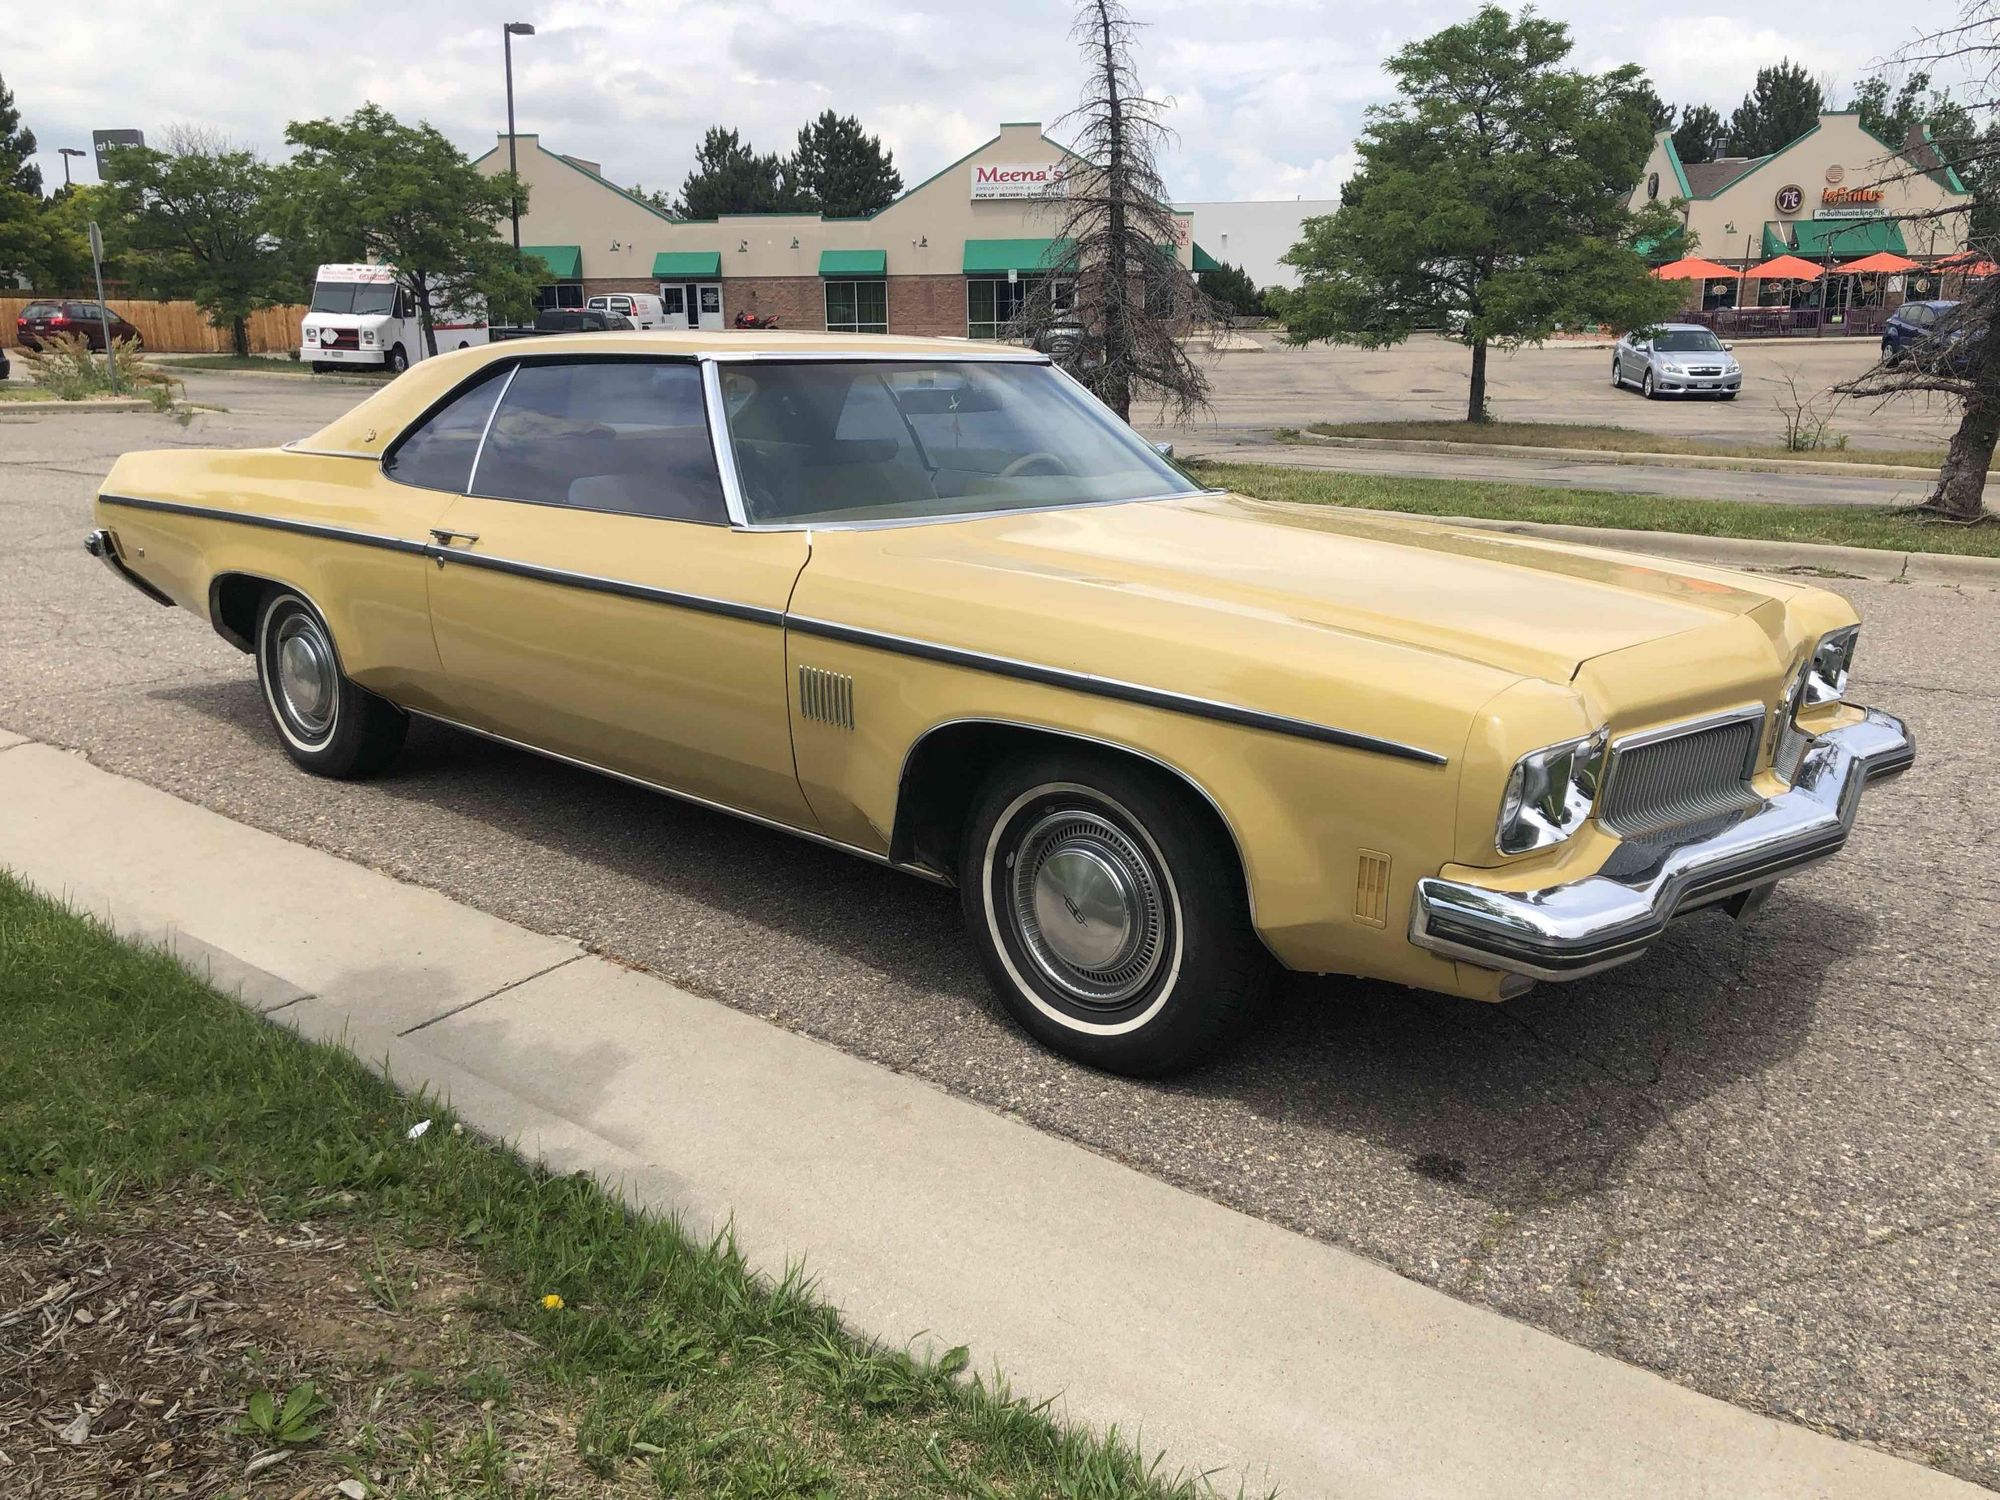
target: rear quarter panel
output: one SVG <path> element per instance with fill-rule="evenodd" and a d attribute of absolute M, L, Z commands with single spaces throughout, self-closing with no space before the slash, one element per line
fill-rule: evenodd
<path fill-rule="evenodd" d="M 195 450 L 130 452 L 115 464 L 94 505 L 98 524 L 116 532 L 129 566 L 180 605 L 212 623 L 213 585 L 226 574 L 241 574 L 282 584 L 304 594 L 326 617 L 347 674 L 369 689 L 416 708 L 433 705 L 439 669 L 428 618 L 426 559 L 417 551 L 453 496 L 390 483 L 373 460 L 274 450 Z M 374 539 L 378 545 L 307 534 L 264 523 L 273 521 L 328 527 Z M 145 507 L 147 501 L 200 508 L 218 515 L 193 515 Z"/>

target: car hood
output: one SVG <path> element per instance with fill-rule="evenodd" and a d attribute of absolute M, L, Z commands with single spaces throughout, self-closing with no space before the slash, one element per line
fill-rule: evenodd
<path fill-rule="evenodd" d="M 1791 592 L 1788 585 L 1662 559 L 1415 519 L 1211 494 L 1180 499 L 997 516 L 959 522 L 819 534 L 812 574 L 824 558 L 861 583 L 871 575 L 900 595 L 915 586 L 990 609 L 1026 606 L 1078 622 L 1106 620 L 1105 606 L 1122 597 L 1155 626 L 1178 611 L 1190 636 L 1209 641 L 1232 625 L 1285 627 L 1283 633 L 1359 637 L 1439 654 L 1518 675 L 1568 683 L 1590 659 L 1742 616 Z M 1072 652 L 1091 670 L 1115 671 L 1116 663 L 1093 661 L 1071 631 Z M 955 608 L 937 614 L 948 635 L 950 622 L 969 618 Z M 994 649 L 991 639 L 949 642 Z"/>

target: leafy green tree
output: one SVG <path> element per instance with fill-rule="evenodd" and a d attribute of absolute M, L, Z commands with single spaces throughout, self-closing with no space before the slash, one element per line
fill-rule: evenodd
<path fill-rule="evenodd" d="M 40 168 L 31 161 L 38 147 L 33 131 L 23 127 L 12 91 L 0 77 L 0 184 L 39 198 L 43 192 Z"/>
<path fill-rule="evenodd" d="M 228 328 L 236 354 L 249 354 L 248 320 L 251 312 L 286 301 L 293 292 L 276 241 L 268 232 L 272 169 L 247 150 L 233 149 L 213 134 L 181 128 L 168 134 L 165 150 L 133 146 L 113 152 L 106 167 L 114 202 L 128 226 L 135 278 L 156 296 L 192 299 L 216 328 Z"/>
<path fill-rule="evenodd" d="M 1729 132 L 1729 155 L 1756 157 L 1773 153 L 1813 128 L 1825 103 L 1823 91 L 1803 66 L 1788 59 L 1759 70 L 1752 89 L 1732 115 Z"/>
<path fill-rule="evenodd" d="M 1672 138 L 1676 153 L 1683 162 L 1708 162 L 1720 155 L 1723 142 L 1724 124 L 1718 111 L 1707 104 L 1686 105 L 1681 111 L 1680 122 L 1674 129 Z"/>
<path fill-rule="evenodd" d="M 483 175 L 459 149 L 427 122 L 407 126 L 371 102 L 343 120 L 321 119 L 290 123 L 285 137 L 298 151 L 276 174 L 278 195 L 288 201 L 277 217 L 293 226 L 309 215 L 340 226 L 359 252 L 391 266 L 418 309 L 427 352 L 436 354 L 435 314 L 442 309 L 485 302 L 491 316 L 516 315 L 532 304 L 534 288 L 546 275 L 498 235 L 516 196 L 525 205 L 527 192 L 507 174 Z"/>
<path fill-rule="evenodd" d="M 1248 317 L 1260 317 L 1265 313 L 1264 298 L 1249 275 L 1239 267 L 1229 263 L 1220 263 L 1216 269 L 1198 272 L 1196 279 L 1201 290 L 1216 303 L 1237 315 Z"/>
<path fill-rule="evenodd" d="M 697 150 L 695 169 L 686 177 L 676 209 L 676 217 L 700 220 L 727 214 L 797 211 L 805 207 L 805 196 L 792 174 L 788 161 L 775 155 L 757 153 L 735 130 L 712 125 Z"/>
<path fill-rule="evenodd" d="M 1400 94 L 1394 103 L 1371 108 L 1358 148 L 1362 161 L 1336 214 L 1309 220 L 1286 260 L 1303 272 L 1300 289 L 1270 295 L 1293 343 L 1327 341 L 1378 347 L 1400 342 L 1418 327 L 1445 327 L 1471 348 L 1467 421 L 1486 421 L 1487 349 L 1537 340 L 1566 325 L 1642 326 L 1671 314 L 1680 289 L 1652 278 L 1634 243 L 1673 232 L 1679 219 L 1661 202 L 1634 213 L 1627 205 L 1652 143 L 1652 120 L 1633 65 L 1596 75 L 1564 66 L 1573 46 L 1567 26 L 1525 10 L 1518 19 L 1490 4 L 1469 20 L 1404 47 L 1386 63 Z"/>
<path fill-rule="evenodd" d="M 867 135 L 856 117 L 839 115 L 829 109 L 800 130 L 789 173 L 810 207 L 831 218 L 865 217 L 885 207 L 903 191 L 903 178 L 877 136 Z"/>

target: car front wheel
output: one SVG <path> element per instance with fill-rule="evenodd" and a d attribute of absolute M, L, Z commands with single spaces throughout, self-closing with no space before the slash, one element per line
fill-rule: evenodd
<path fill-rule="evenodd" d="M 1236 852 L 1207 809 L 1164 773 L 1109 757 L 1063 754 L 1003 766 L 990 778 L 975 802 L 961 847 L 960 884 L 965 913 L 989 979 L 1011 1015 L 1039 1041 L 1083 1063 L 1132 1076 L 1160 1076 L 1183 1070 L 1247 1032 L 1262 1006 L 1275 966 L 1251 925 Z"/>
<path fill-rule="evenodd" d="M 386 357 L 386 365 L 392 373 L 399 374 L 407 370 L 409 363 L 408 355 L 402 345 L 398 344 L 389 351 Z"/>
<path fill-rule="evenodd" d="M 1653 374 L 1649 367 L 1645 372 L 1642 379 L 1641 392 L 1646 399 L 1655 399 L 1656 394 Z"/>
<path fill-rule="evenodd" d="M 400 709 L 359 687 L 345 676 L 330 632 L 318 612 L 300 595 L 281 589 L 268 594 L 259 613 L 255 649 L 258 676 L 268 712 L 290 758 L 303 769 L 328 778 L 345 779 L 368 776 L 389 762 L 402 746 L 408 719 Z"/>

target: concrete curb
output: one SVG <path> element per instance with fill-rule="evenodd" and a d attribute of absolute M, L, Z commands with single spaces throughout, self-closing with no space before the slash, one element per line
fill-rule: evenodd
<path fill-rule="evenodd" d="M 1905 465 L 1777 459 L 1739 458 L 1727 456 L 1578 449 L 1542 446 L 1463 443 L 1440 440 L 1366 438 L 1320 434 L 1297 428 L 1298 437 L 1310 443 L 1325 446 L 1470 457 L 1500 454 L 1591 464 L 1835 476 L 1924 479 L 1936 476 L 1936 469 Z"/>
<path fill-rule="evenodd" d="M 1704 536 L 1670 532 L 1580 526 L 1474 517 L 1444 516 L 1343 506 L 1359 513 L 1406 520 L 1417 519 L 1465 528 L 1609 548 L 1716 565 L 1773 572 L 1815 570 L 1862 579 L 1968 585 L 2000 589 L 2000 558 L 1909 552 L 1819 544 Z"/>
<path fill-rule="evenodd" d="M 239 368 L 221 369 L 199 366 L 190 366 L 163 359 L 159 364 L 161 368 L 173 370 L 176 374 L 213 377 L 244 376 L 254 379 L 271 379 L 357 386 L 378 386 L 387 384 L 388 380 L 359 375 L 325 375 L 306 370 L 275 368 L 269 371 Z"/>
<path fill-rule="evenodd" d="M 118 398 L 98 399 L 92 398 L 73 402 L 59 400 L 27 402 L 0 401 L 0 417 L 19 415 L 74 415 L 153 411 L 150 401 L 132 398 Z"/>
<path fill-rule="evenodd" d="M 1634 1500 L 1654 1496 L 1944 1500 L 1986 1492 L 1895 1457 L 1737 1408 L 1413 1283 L 1374 1263 L 1221 1207 L 987 1109 L 421 889 L 238 824 L 56 749 L 0 733 L 0 864 L 145 940 L 170 935 L 176 952 L 281 1024 L 348 1048 L 401 1085 L 438 1092 L 474 1127 L 560 1170 L 587 1170 L 647 1211 L 680 1216 L 697 1235 L 729 1222 L 752 1264 L 771 1274 L 809 1247 L 819 1289 L 859 1331 L 886 1343 L 964 1341 L 1026 1394 L 1057 1395 L 1073 1419 L 1117 1426 L 1176 1465 L 1243 1478 L 1248 1488 L 1380 1500 Z"/>

